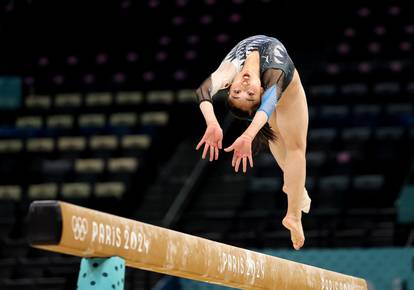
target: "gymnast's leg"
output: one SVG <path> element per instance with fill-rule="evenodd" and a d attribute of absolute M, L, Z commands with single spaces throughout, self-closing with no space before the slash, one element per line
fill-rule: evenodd
<path fill-rule="evenodd" d="M 269 148 L 272 154 L 282 171 L 284 171 L 284 163 L 286 151 L 284 143 L 282 139 L 280 138 L 279 138 L 273 142 L 269 142 Z M 306 187 L 304 187 L 304 191 L 302 199 L 301 208 L 302 212 L 307 213 L 309 213 L 310 210 L 311 200 L 306 189 Z M 287 192 L 285 186 L 283 186 L 283 190 L 287 195 Z"/>
<path fill-rule="evenodd" d="M 308 209 L 303 206 L 306 169 L 306 161 L 305 156 L 308 125 L 308 111 L 305 93 L 301 84 L 297 71 L 291 83 L 286 90 L 279 103 L 275 113 L 275 124 L 277 128 L 280 145 L 283 144 L 283 150 L 279 150 L 284 158 L 279 162 L 283 165 L 284 181 L 283 191 L 287 193 L 288 199 L 288 206 L 287 213 L 282 223 L 291 233 L 291 238 L 295 249 L 300 249 L 303 245 L 305 240 L 301 221 L 302 213 L 302 209 Z M 277 146 L 272 146 L 274 151 L 277 153 Z M 279 156 L 275 158 L 281 159 Z"/>

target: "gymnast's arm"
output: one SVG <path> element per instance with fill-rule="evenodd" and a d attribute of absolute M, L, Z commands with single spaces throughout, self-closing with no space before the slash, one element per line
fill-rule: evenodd
<path fill-rule="evenodd" d="M 213 101 L 213 97 L 219 90 L 229 86 L 234 77 L 237 72 L 235 65 L 232 63 L 227 61 L 223 61 L 217 70 L 210 75 L 200 86 L 196 91 L 196 95 L 199 103 L 200 109 L 203 115 L 207 125 L 214 123 L 218 123 L 214 111 L 212 103 Z"/>
<path fill-rule="evenodd" d="M 265 91 L 263 94 L 261 104 L 248 128 L 244 132 L 232 145 L 224 149 L 227 152 L 234 150 L 232 164 L 232 165 L 237 173 L 241 162 L 243 162 L 243 172 L 246 172 L 247 164 L 247 160 L 249 160 L 250 166 L 253 167 L 253 163 L 251 147 L 252 142 L 257 134 L 266 123 L 272 114 L 276 107 L 277 101 L 281 94 L 283 72 L 280 70 L 269 69 L 264 74 L 262 81 L 264 85 Z"/>
<path fill-rule="evenodd" d="M 282 90 L 284 78 L 284 71 L 277 69 L 269 69 L 264 72 L 262 79 L 262 83 L 265 90 L 262 96 L 261 103 L 251 123 L 248 127 L 243 134 L 248 136 L 253 139 L 254 139 L 257 134 L 260 130 L 266 123 L 276 108 L 277 102 L 282 94 Z"/>
<path fill-rule="evenodd" d="M 237 70 L 233 63 L 224 61 L 214 73 L 207 79 L 206 79 L 196 91 L 197 98 L 200 104 L 200 109 L 206 122 L 207 127 L 204 135 L 196 147 L 196 151 L 205 143 L 202 156 L 203 160 L 206 156 L 208 151 L 210 152 L 210 161 L 217 160 L 219 153 L 219 149 L 222 149 L 222 142 L 223 134 L 220 126 L 214 113 L 214 110 L 212 102 L 212 97 L 216 94 L 218 90 L 224 88 L 229 85 L 237 71 Z"/>

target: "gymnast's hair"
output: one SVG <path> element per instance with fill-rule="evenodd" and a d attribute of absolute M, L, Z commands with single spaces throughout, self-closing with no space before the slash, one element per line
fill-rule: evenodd
<path fill-rule="evenodd" d="M 269 142 L 273 142 L 277 140 L 277 137 L 274 132 L 271 128 L 269 124 L 267 123 L 263 126 L 255 137 L 252 143 L 253 153 L 256 154 L 260 153 L 263 150 L 269 148 Z M 232 103 L 231 98 L 228 97 L 226 103 L 232 115 L 236 118 L 240 120 L 245 120 L 247 126 L 248 126 L 253 116 L 249 112 L 242 110 L 238 108 Z M 256 111 L 258 107 L 253 110 Z"/>

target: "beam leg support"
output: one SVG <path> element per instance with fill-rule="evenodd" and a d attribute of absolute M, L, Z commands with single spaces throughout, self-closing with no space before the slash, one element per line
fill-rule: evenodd
<path fill-rule="evenodd" d="M 125 265 L 125 260 L 119 257 L 111 257 L 109 258 L 82 258 L 80 268 L 77 285 L 77 290 L 120 290 L 124 289 Z"/>

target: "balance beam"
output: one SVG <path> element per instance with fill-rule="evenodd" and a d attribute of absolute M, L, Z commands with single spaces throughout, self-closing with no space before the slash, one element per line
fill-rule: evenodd
<path fill-rule="evenodd" d="M 309 290 L 313 289 L 352 290 L 367 290 L 366 280 L 271 256 L 163 228 L 128 219 L 59 201 L 34 201 L 29 207 L 29 242 L 34 247 L 45 250 L 82 257 L 109 257 L 118 256 L 125 259 L 126 265 L 135 268 L 216 284 L 243 289 L 270 289 Z"/>

